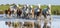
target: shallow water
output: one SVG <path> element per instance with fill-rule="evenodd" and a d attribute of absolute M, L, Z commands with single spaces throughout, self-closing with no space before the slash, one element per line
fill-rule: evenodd
<path fill-rule="evenodd" d="M 53 15 L 52 18 L 52 28 L 60 28 L 60 15 Z"/>
<path fill-rule="evenodd" d="M 60 28 L 60 16 L 54 15 L 50 16 L 52 17 L 52 28 Z M 0 15 L 0 28 L 7 28 L 9 27 L 5 25 L 5 21 L 10 21 L 8 20 L 12 21 L 17 20 L 12 18 L 13 19 L 6 19 L 2 17 L 4 16 Z M 22 22 L 24 21 L 21 19 L 16 19 L 19 20 Z M 34 21 L 36 20 L 32 20 L 30 21 Z M 25 19 L 24 18 L 24 20 L 25 20 Z M 27 21 L 28 21 L 28 20 L 27 19 Z"/>

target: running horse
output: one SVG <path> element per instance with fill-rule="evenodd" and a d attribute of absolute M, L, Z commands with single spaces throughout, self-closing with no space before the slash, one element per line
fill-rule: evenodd
<path fill-rule="evenodd" d="M 17 14 L 17 17 L 20 17 L 22 13 L 21 7 L 20 9 L 18 5 L 15 5 L 11 7 L 11 11 L 13 15 L 14 13 L 15 17 Z"/>
<path fill-rule="evenodd" d="M 24 5 L 22 9 L 22 12 L 24 16 L 22 17 L 27 18 L 29 18 L 30 14 L 31 7 L 29 6 L 31 5 L 26 6 L 28 5 Z"/>
<path fill-rule="evenodd" d="M 43 15 L 45 19 L 46 18 L 47 18 L 48 15 L 50 15 L 50 11 L 49 13 L 50 9 L 47 5 L 47 8 L 42 10 L 42 9 L 38 7 L 35 9 L 34 10 L 34 15 L 39 16 Z"/>
<path fill-rule="evenodd" d="M 35 18 L 37 18 L 41 16 L 42 14 L 42 9 L 38 7 L 37 6 L 34 10 L 34 14 Z"/>
<path fill-rule="evenodd" d="M 6 16 L 10 17 L 11 15 L 10 7 L 7 11 L 6 9 L 5 12 Z"/>
<path fill-rule="evenodd" d="M 17 8 L 17 17 L 20 17 L 22 13 L 22 10 L 19 8 Z"/>
<path fill-rule="evenodd" d="M 26 14 L 27 10 L 27 5 L 24 5 L 22 8 L 22 12 L 23 18 L 26 18 L 27 16 L 27 12 Z"/>
<path fill-rule="evenodd" d="M 50 13 L 50 9 L 47 5 L 47 8 L 43 9 L 42 14 L 44 17 L 45 18 L 47 18 L 48 15 L 52 15 Z"/>
<path fill-rule="evenodd" d="M 47 16 L 51 16 L 51 14 L 50 7 L 48 5 L 47 8 L 42 11 L 42 15 L 44 16 L 44 22 L 45 20 L 43 28 L 48 28 L 46 27 L 50 28 L 52 27 L 46 25 L 48 24 L 48 23 L 46 19 L 47 19 L 47 17 Z M 52 17 L 48 18 L 49 20 L 50 25 L 51 25 L 51 18 Z"/>
<path fill-rule="evenodd" d="M 49 6 L 47 6 L 47 8 L 42 10 L 42 9 L 37 7 L 35 10 L 34 15 L 36 15 L 38 20 L 41 20 L 38 18 L 41 17 L 43 14 L 44 18 L 44 22 L 46 18 L 47 20 L 47 16 L 50 16 L 51 14 Z M 44 26 L 42 27 L 44 27 L 48 24 L 44 24 Z M 40 21 L 38 22 L 41 23 Z M 37 10 L 38 10 L 38 11 L 37 12 Z M 51 20 L 51 19 L 50 18 L 50 20 Z M 47 22 L 46 21 L 46 23 L 47 23 Z M 51 23 L 51 22 L 50 21 L 50 23 Z M 47 27 L 48 27 L 48 26 L 47 25 Z"/>

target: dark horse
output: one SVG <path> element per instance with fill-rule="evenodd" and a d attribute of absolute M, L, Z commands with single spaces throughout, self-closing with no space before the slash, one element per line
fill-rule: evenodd
<path fill-rule="evenodd" d="M 47 8 L 42 11 L 42 15 L 43 15 L 46 20 L 48 15 L 50 16 L 50 12 L 49 11 L 50 9 L 47 5 Z M 51 28 L 51 27 L 46 25 L 49 23 L 45 20 L 46 22 L 44 24 L 43 28 Z M 51 20 L 51 17 L 48 19 Z M 48 13 L 47 14 L 47 12 L 48 12 Z M 51 22 L 50 21 L 50 23 L 51 23 Z"/>
<path fill-rule="evenodd" d="M 42 14 L 46 19 L 49 14 L 50 16 L 50 11 L 49 13 L 50 8 L 47 6 L 47 8 L 42 11 Z M 47 14 L 47 12 L 48 12 L 48 13 Z"/>
<path fill-rule="evenodd" d="M 42 15 L 42 9 L 37 7 L 34 11 L 34 16 L 37 18 Z"/>
<path fill-rule="evenodd" d="M 7 10 L 5 10 L 5 14 L 11 16 L 11 13 L 10 8 Z"/>
<path fill-rule="evenodd" d="M 22 13 L 22 9 L 21 11 L 18 7 L 17 12 L 17 17 L 20 17 Z"/>

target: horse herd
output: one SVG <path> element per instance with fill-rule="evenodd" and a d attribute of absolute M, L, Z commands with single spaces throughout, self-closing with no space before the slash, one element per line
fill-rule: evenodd
<path fill-rule="evenodd" d="M 30 18 L 28 17 L 32 18 L 39 17 L 42 15 L 43 15 L 45 19 L 47 16 L 48 15 L 50 15 L 50 7 L 48 6 L 44 9 L 38 7 L 40 6 L 38 6 L 35 8 L 32 7 L 34 6 L 30 7 L 32 6 L 27 6 L 19 7 L 15 5 L 16 6 L 13 6 L 9 8 L 6 10 L 5 9 L 5 13 L 6 17 L 7 15 L 11 16 L 13 14 L 18 16 L 16 17 L 20 17 L 27 18 L 25 17 Z M 12 10 L 12 8 L 13 8 L 13 9 Z"/>
<path fill-rule="evenodd" d="M 35 7 L 37 8 L 33 8 L 33 6 L 27 6 L 19 7 L 15 5 L 15 6 L 10 7 L 9 9 L 5 10 L 5 15 L 7 16 L 8 14 L 9 18 L 13 13 L 14 15 L 15 16 L 24 18 L 31 19 L 29 18 L 35 19 L 35 18 L 39 20 L 42 15 L 43 15 L 45 19 L 46 19 L 48 15 L 51 16 L 51 12 L 50 9 L 52 9 L 48 6 L 45 8 L 44 9 L 40 8 L 40 6 Z M 46 27 L 46 24 L 48 23 L 45 22 L 43 27 Z M 40 24 L 41 19 L 40 21 L 38 21 Z M 50 18 L 50 20 L 51 20 L 51 19 Z M 50 21 L 50 23 L 51 23 L 51 22 Z"/>

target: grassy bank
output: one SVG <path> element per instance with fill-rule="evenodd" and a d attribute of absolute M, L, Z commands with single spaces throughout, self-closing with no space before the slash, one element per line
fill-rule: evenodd
<path fill-rule="evenodd" d="M 51 13 L 54 15 L 60 15 L 60 5 L 52 5 L 51 9 Z"/>
<path fill-rule="evenodd" d="M 4 14 L 4 11 L 0 11 L 0 14 Z"/>

